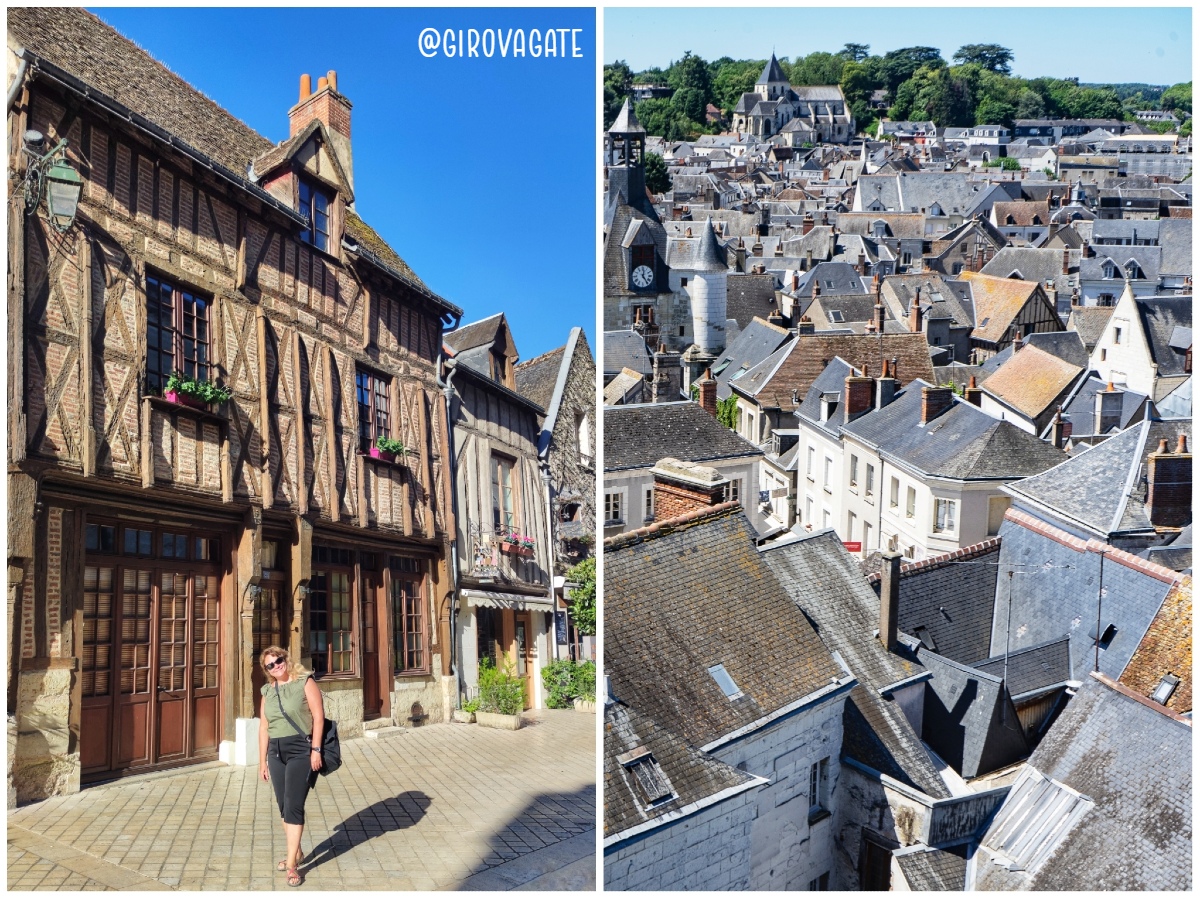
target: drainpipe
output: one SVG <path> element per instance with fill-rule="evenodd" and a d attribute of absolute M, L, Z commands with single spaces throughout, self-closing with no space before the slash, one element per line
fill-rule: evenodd
<path fill-rule="evenodd" d="M 28 67 L 28 61 L 24 56 L 24 50 L 21 48 L 14 48 L 16 53 L 21 59 L 13 80 L 8 90 L 7 99 L 6 110 L 11 110 L 13 104 L 16 100 L 24 81 L 24 77 Z"/>
<path fill-rule="evenodd" d="M 453 410 L 454 388 L 452 383 L 457 361 L 446 355 L 445 345 L 442 341 L 435 369 L 437 386 L 442 389 L 447 419 L 447 444 L 446 463 L 449 469 L 452 514 L 457 528 L 460 519 L 458 506 L 457 481 L 453 424 Z M 459 551 L 457 533 L 450 538 L 450 565 L 453 588 L 453 600 L 450 610 L 450 668 L 456 679 L 456 707 L 461 707 L 461 698 L 464 687 L 457 643 L 457 623 L 460 588 Z M 448 312 L 442 320 L 442 337 L 448 331 L 456 329 L 461 317 Z"/>
<path fill-rule="evenodd" d="M 554 586 L 555 574 L 556 544 L 554 540 L 554 527 L 551 476 L 547 459 L 544 453 L 539 459 L 539 466 L 544 488 L 547 515 L 546 530 L 548 540 L 550 592 L 552 610 L 551 614 L 550 631 L 551 655 L 554 660 L 558 660 L 558 648 L 556 632 L 557 600 Z"/>

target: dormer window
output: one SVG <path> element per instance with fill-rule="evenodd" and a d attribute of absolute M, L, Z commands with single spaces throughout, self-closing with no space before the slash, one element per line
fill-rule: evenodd
<path fill-rule="evenodd" d="M 324 252 L 330 252 L 331 235 L 330 212 L 332 200 L 328 192 L 311 181 L 301 178 L 299 182 L 299 202 L 298 211 L 308 219 L 308 226 L 301 234 L 301 240 Z"/>

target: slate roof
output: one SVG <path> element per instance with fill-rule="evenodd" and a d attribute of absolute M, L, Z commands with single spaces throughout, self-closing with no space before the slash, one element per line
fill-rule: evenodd
<path fill-rule="evenodd" d="M 566 349 L 565 345 L 515 366 L 514 372 L 517 391 L 543 408 L 548 410 L 558 378 L 559 372 Z"/>
<path fill-rule="evenodd" d="M 990 655 L 995 656 L 1069 636 L 1073 680 L 1079 680 L 1095 667 L 1113 678 L 1120 676 L 1179 574 L 1098 541 L 1086 542 L 1014 508 L 1010 508 L 1000 529 L 1002 539 Z M 1102 629 L 1115 628 L 1110 640 L 1098 650 L 1095 638 L 1098 611 Z M 1102 573 L 1104 596 L 1097 596 Z"/>
<path fill-rule="evenodd" d="M 965 778 L 974 778 L 1013 764 L 1028 755 L 1029 747 L 1009 692 L 1001 678 L 945 658 L 925 648 L 918 648 L 919 658 L 933 676 L 926 684 L 923 718 L 923 737 L 930 748 Z"/>
<path fill-rule="evenodd" d="M 1116 533 L 1153 530 L 1145 509 L 1144 466 L 1148 455 L 1156 450 L 1160 439 L 1167 438 L 1169 447 L 1174 448 L 1180 433 L 1191 435 L 1191 420 L 1152 421 L 1148 418 L 1097 445 L 1038 475 L 1029 477 L 1004 488 L 1018 500 L 1027 499 L 1067 522 L 1085 527 L 1106 540 Z"/>
<path fill-rule="evenodd" d="M 858 682 L 846 704 L 844 718 L 843 754 L 938 799 L 951 794 L 898 703 L 880 695 L 880 689 L 924 672 L 923 667 L 905 646 L 889 653 L 875 636 L 879 626 L 879 602 L 834 531 L 828 530 L 763 546 L 760 556 L 779 579 L 792 601 L 800 608 L 830 650 L 838 652 Z"/>
<path fill-rule="evenodd" d="M 1049 226 L 1050 218 L 1049 200 L 1040 202 L 1032 201 L 1022 201 L 1000 202 L 993 204 L 992 211 L 994 220 L 998 227 L 1029 227 L 1039 225 Z M 1009 217 L 1013 218 L 1013 222 L 1008 222 Z"/>
<path fill-rule="evenodd" d="M 833 357 L 840 357 L 856 365 L 866 364 L 869 370 L 877 375 L 882 369 L 882 359 L 898 359 L 897 374 L 902 386 L 918 378 L 933 378 L 928 345 L 925 334 L 891 333 L 883 335 L 802 335 L 737 380 L 737 392 L 755 398 L 765 407 L 791 412 L 800 403 L 792 401 L 793 389 L 802 398 Z"/>
<path fill-rule="evenodd" d="M 920 424 L 922 400 L 921 391 L 929 382 L 916 381 L 898 393 L 892 402 L 843 426 L 842 430 L 887 456 L 897 460 L 926 475 L 962 480 L 1019 478 L 1042 472 L 1067 458 L 1065 454 L 1006 421 L 999 421 L 962 399 L 955 396 L 952 407 L 925 425 Z"/>
<path fill-rule="evenodd" d="M 932 310 L 935 317 L 948 317 L 952 319 L 954 326 L 971 328 L 974 324 L 974 314 L 970 288 L 959 281 L 953 281 L 936 272 L 926 272 L 890 275 L 883 279 L 880 294 L 896 318 L 908 315 L 911 305 L 919 290 L 922 308 L 927 316 Z"/>
<path fill-rule="evenodd" d="M 1067 327 L 1080 335 L 1088 352 L 1091 352 L 1102 335 L 1113 313 L 1115 307 L 1085 306 L 1072 305 L 1068 320 Z"/>
<path fill-rule="evenodd" d="M 607 132 L 611 134 L 646 134 L 645 128 L 641 124 L 637 117 L 630 99 L 627 96 L 616 119 Z"/>
<path fill-rule="evenodd" d="M 1184 367 L 1186 346 L 1181 349 L 1172 346 L 1172 338 L 1178 329 L 1187 329 L 1189 339 L 1192 322 L 1192 298 L 1188 296 L 1164 296 L 1135 299 L 1137 313 L 1148 342 L 1153 362 L 1157 365 L 1156 377 L 1168 377 L 1186 374 Z"/>
<path fill-rule="evenodd" d="M 914 891 L 964 891 L 967 865 L 966 857 L 967 845 L 963 844 L 949 849 L 922 848 L 918 851 L 910 851 L 894 854 L 894 860 L 899 866 L 909 887 Z"/>
<path fill-rule="evenodd" d="M 240 182 L 251 161 L 277 146 L 245 124 L 87 10 L 65 7 L 12 7 L 7 18 L 9 35 L 26 49 L 57 66 L 216 162 Z M 379 235 L 350 210 L 346 213 L 346 235 L 406 277 L 422 285 L 412 270 Z"/>
<path fill-rule="evenodd" d="M 1192 577 L 1185 574 L 1179 583 L 1172 587 L 1120 677 L 1121 683 L 1143 696 L 1151 696 L 1165 674 L 1170 674 L 1179 678 L 1179 683 L 1166 704 L 1167 708 L 1179 713 L 1192 711 Z"/>
<path fill-rule="evenodd" d="M 845 380 L 847 376 L 860 374 L 859 370 L 840 358 L 835 357 L 815 380 L 796 410 L 796 414 L 808 422 L 812 427 L 821 429 L 832 437 L 837 437 L 844 422 Z M 824 403 L 823 396 L 836 395 L 836 409 L 825 422 L 820 420 Z"/>
<path fill-rule="evenodd" d="M 1073 439 L 1097 434 L 1097 422 L 1095 414 L 1095 396 L 1107 389 L 1107 384 L 1095 377 L 1090 377 L 1082 382 L 1063 405 L 1063 414 L 1072 425 L 1071 435 Z M 1136 417 L 1143 413 L 1147 396 L 1120 387 L 1121 393 L 1121 406 L 1117 431 L 1123 431 L 1130 427 Z"/>
<path fill-rule="evenodd" d="M 444 335 L 444 341 L 457 352 L 462 352 L 486 345 L 490 346 L 496 339 L 505 321 L 504 313 L 497 313 L 484 319 L 464 325 L 459 328 Z"/>
<path fill-rule="evenodd" d="M 671 457 L 690 462 L 708 462 L 724 459 L 761 456 L 761 450 L 739 435 L 720 424 L 697 404 L 687 401 L 613 407 L 605 410 L 604 425 L 605 472 L 653 467 L 662 458 Z"/>
<path fill-rule="evenodd" d="M 1063 685 L 1072 678 L 1069 637 L 1064 636 L 1039 645 L 1010 652 L 1007 657 L 1000 655 L 975 663 L 972 667 L 1000 678 L 1006 678 L 1009 691 L 1014 698 L 1038 694 Z"/>
<path fill-rule="evenodd" d="M 1191 220 L 1168 218 L 1159 220 L 1159 244 L 1162 248 L 1162 257 L 1160 265 L 1160 273 L 1164 275 L 1191 275 L 1193 271 Z"/>
<path fill-rule="evenodd" d="M 1092 250 L 1095 255 L 1081 259 L 1079 276 L 1081 280 L 1094 281 L 1106 280 L 1117 284 L 1125 278 L 1125 267 L 1132 259 L 1140 269 L 1145 280 L 1156 281 L 1159 277 L 1162 252 L 1162 248 L 1154 246 L 1129 246 L 1093 245 Z M 1111 278 L 1106 274 L 1105 265 L 1110 262 L 1117 268 Z"/>
<path fill-rule="evenodd" d="M 739 328 L 745 330 L 756 317 L 767 318 L 775 307 L 776 277 L 772 274 L 730 273 L 727 279 L 726 317 L 737 321 Z"/>
<path fill-rule="evenodd" d="M 1034 282 L 990 276 L 974 272 L 963 272 L 959 277 L 971 285 L 975 311 L 975 327 L 972 338 L 993 343 L 1000 342 L 1014 319 L 1039 288 L 1038 284 Z"/>
<path fill-rule="evenodd" d="M 982 543 L 913 563 L 901 562 L 899 630 L 914 637 L 922 627 L 933 641 L 935 651 L 944 657 L 965 664 L 971 664 L 989 654 L 1000 544 L 999 538 L 990 538 Z M 868 582 L 878 596 L 880 589 L 880 576 L 877 570 L 868 576 Z"/>
<path fill-rule="evenodd" d="M 1068 274 L 1063 275 L 1063 251 L 1059 249 L 1047 249 L 1028 247 L 1003 247 L 980 270 L 981 274 L 1003 278 L 1008 278 L 1015 272 L 1019 273 L 1022 280 L 1044 284 L 1050 281 L 1061 295 L 1069 296 L 1078 279 L 1079 253 L 1069 253 Z"/>
<path fill-rule="evenodd" d="M 761 779 L 739 770 L 693 748 L 682 738 L 650 717 L 640 713 L 619 699 L 605 704 L 604 713 L 604 829 L 606 838 L 615 838 L 634 827 L 660 819 L 678 820 L 680 810 L 696 803 L 701 803 L 727 790 L 751 789 L 761 783 Z M 672 800 L 648 807 L 630 771 L 618 758 L 639 749 L 648 750 L 660 768 L 674 794 Z"/>
<path fill-rule="evenodd" d="M 875 236 L 874 225 L 875 221 L 883 221 L 887 227 L 885 237 L 900 239 L 923 239 L 925 228 L 925 216 L 921 214 L 901 213 L 845 212 L 839 214 L 837 218 L 838 227 L 843 233 Z"/>
<path fill-rule="evenodd" d="M 1010 358 L 978 386 L 1001 399 L 1032 420 L 1042 415 L 1084 372 L 1084 368 L 1069 363 L 1036 347 L 1025 347 Z"/>
<path fill-rule="evenodd" d="M 1031 756 L 1026 769 L 995 816 L 982 842 L 985 850 L 998 848 L 1012 827 L 1018 835 L 1044 834 L 1043 857 L 1031 869 L 1011 871 L 988 860 L 986 852 L 977 852 L 975 889 L 1102 890 L 1189 890 L 1192 883 L 1192 814 L 1191 727 L 1127 696 L 1115 688 L 1089 677 Z M 1048 795 L 1040 801 L 1034 789 L 1043 777 L 1058 787 L 1055 794 L 1069 800 L 1070 795 L 1086 797 L 1072 823 L 1065 822 Z"/>
<path fill-rule="evenodd" d="M 623 242 L 633 226 L 647 229 L 646 233 L 651 237 L 661 260 L 666 258 L 666 235 L 662 225 L 654 218 L 630 205 L 629 200 L 618 191 L 606 209 L 606 220 L 609 229 L 605 241 L 603 272 L 604 292 L 605 297 L 624 296 L 648 296 L 652 298 L 653 294 L 638 294 L 630 288 L 628 260 L 624 251 Z"/>
<path fill-rule="evenodd" d="M 717 382 L 717 399 L 726 399 L 731 393 L 730 382 L 769 356 L 793 338 L 787 329 L 756 317 L 751 320 L 729 344 L 711 368 L 713 377 Z"/>
<path fill-rule="evenodd" d="M 801 275 L 798 289 L 791 292 L 797 297 L 813 297 L 813 281 L 819 281 L 821 294 L 848 294 L 853 293 L 866 294 L 867 290 L 862 282 L 862 278 L 852 265 L 842 262 L 822 262 Z"/>
<path fill-rule="evenodd" d="M 603 358 L 604 372 L 608 374 L 629 368 L 643 375 L 652 374 L 652 359 L 644 338 L 633 330 L 605 331 L 603 337 Z"/>
<path fill-rule="evenodd" d="M 738 505 L 727 503 L 604 541 L 606 666 L 613 694 L 660 722 L 665 722 L 694 747 L 702 747 L 810 695 L 829 688 L 844 676 L 804 615 L 797 610 L 775 576 L 755 548 L 755 531 Z M 730 700 L 707 670 L 721 663 L 743 695 Z"/>

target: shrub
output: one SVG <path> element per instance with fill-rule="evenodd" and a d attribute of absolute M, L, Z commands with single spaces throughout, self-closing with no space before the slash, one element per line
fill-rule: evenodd
<path fill-rule="evenodd" d="M 547 691 L 547 698 L 546 703 L 549 708 L 562 709 L 572 707 L 572 700 L 575 695 L 576 667 L 570 659 L 561 659 L 551 662 L 543 668 L 542 673 L 543 684 Z"/>
<path fill-rule="evenodd" d="M 585 701 L 594 702 L 596 690 L 596 662 L 588 660 L 577 664 L 574 669 L 573 690 L 575 697 Z"/>
<path fill-rule="evenodd" d="M 503 668 L 497 668 L 491 658 L 485 658 L 480 661 L 479 680 L 479 710 L 509 715 L 520 714 L 524 707 L 525 701 L 523 680 L 517 677 L 507 659 Z"/>
<path fill-rule="evenodd" d="M 462 711 L 463 711 L 469 714 L 473 714 L 479 710 L 480 702 L 478 698 L 472 698 L 462 703 Z"/>
<path fill-rule="evenodd" d="M 205 403 L 220 403 L 228 401 L 233 394 L 230 390 L 218 386 L 211 381 L 192 378 L 174 371 L 167 379 L 166 390 L 197 398 Z"/>
<path fill-rule="evenodd" d="M 401 441 L 389 438 L 383 435 L 379 435 L 376 439 L 375 444 L 376 448 L 383 452 L 390 453 L 394 455 L 401 456 L 407 455 L 407 449 Z"/>

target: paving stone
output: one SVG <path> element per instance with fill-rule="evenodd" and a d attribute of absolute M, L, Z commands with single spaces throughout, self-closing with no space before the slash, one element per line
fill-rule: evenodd
<path fill-rule="evenodd" d="M 526 714 L 534 725 L 510 732 L 460 725 L 430 725 L 406 731 L 403 739 L 351 740 L 343 743 L 344 768 L 330 778 L 322 778 L 308 802 L 303 849 L 313 859 L 301 869 L 309 890 L 595 889 L 596 718 L 571 712 L 540 711 Z M 287 889 L 273 864 L 287 852 L 271 787 L 257 779 L 257 768 L 207 765 L 140 778 L 120 780 L 18 809 L 8 814 L 8 889 L 257 890 Z M 486 887 L 480 876 L 494 870 Z"/>

